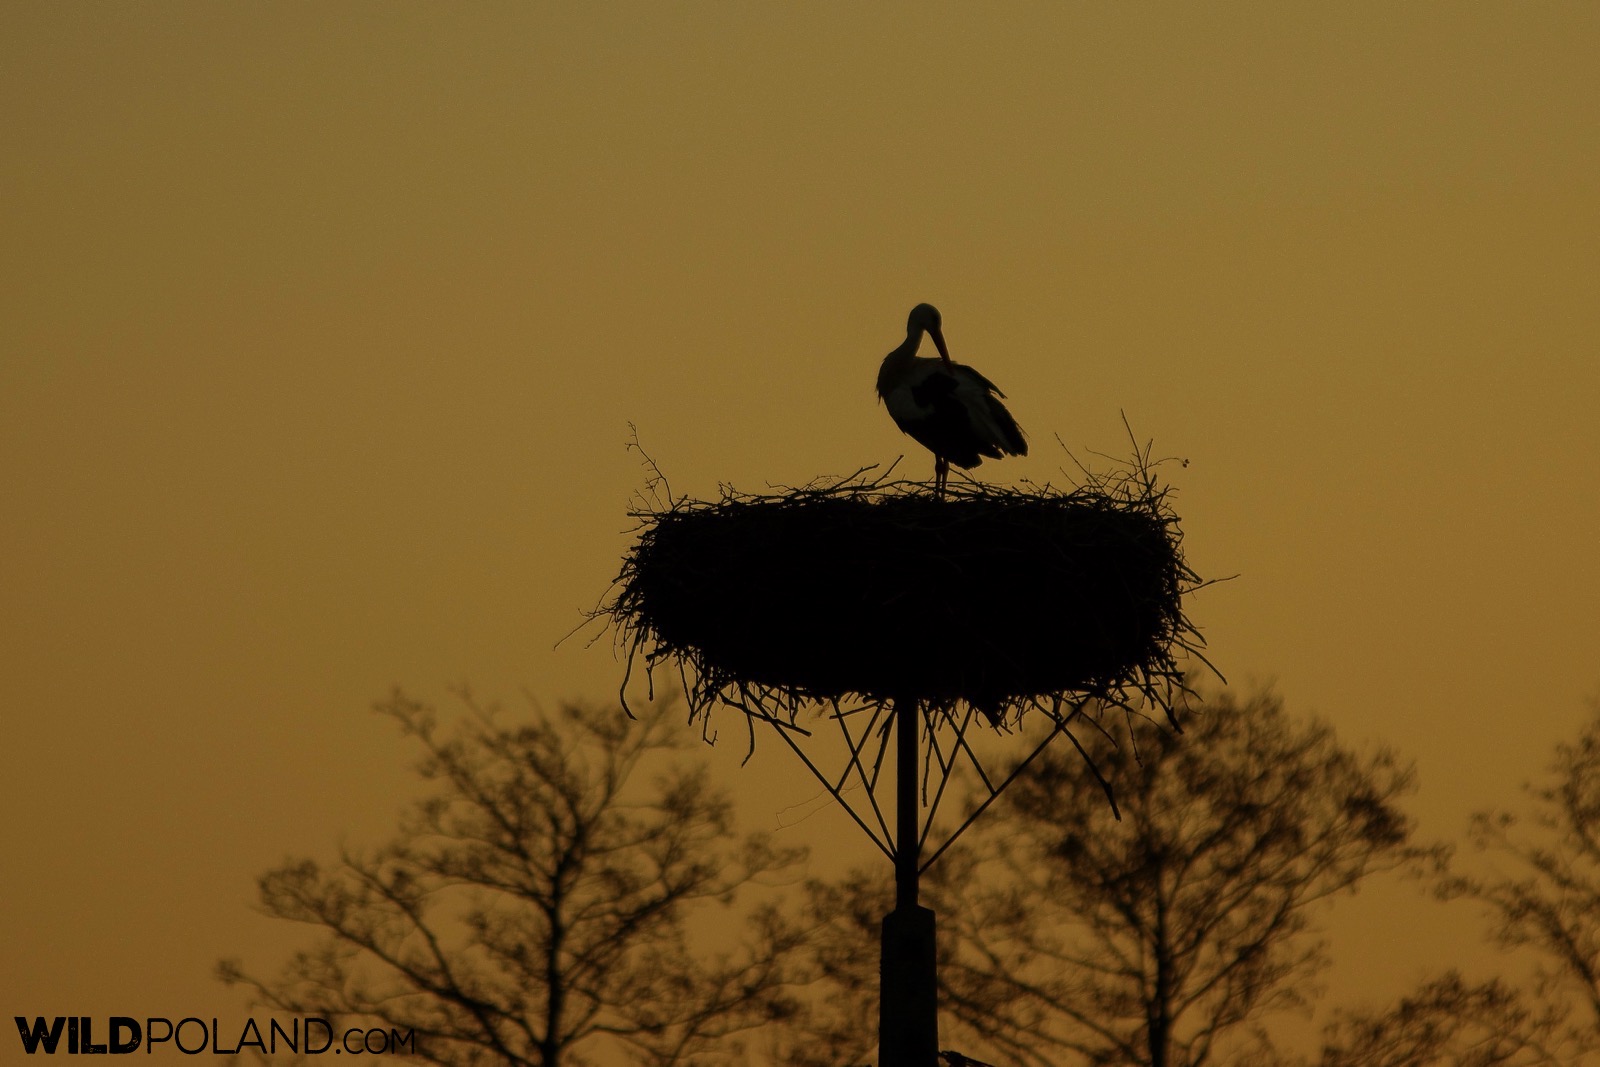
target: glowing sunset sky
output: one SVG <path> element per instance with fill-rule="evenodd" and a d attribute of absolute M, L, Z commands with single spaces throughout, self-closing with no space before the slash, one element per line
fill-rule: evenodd
<path fill-rule="evenodd" d="M 210 978 L 219 955 L 268 961 L 303 935 L 252 913 L 254 875 L 284 858 L 375 841 L 419 788 L 395 731 L 365 709 L 395 685 L 445 706 L 460 681 L 487 698 L 609 701 L 621 676 L 608 642 L 555 644 L 604 593 L 627 543 L 629 498 L 644 482 L 627 423 L 682 493 L 794 483 L 894 460 L 924 478 L 932 461 L 877 405 L 872 381 L 916 301 L 939 304 L 951 350 L 1000 384 L 1034 449 L 977 473 L 999 482 L 1062 480 L 1063 451 L 1127 453 L 1120 413 L 1165 456 L 1191 564 L 1205 576 L 1240 575 L 1190 604 L 1229 680 L 1275 679 L 1291 710 L 1325 715 L 1348 741 L 1389 742 L 1420 761 L 1424 831 L 1454 836 L 1474 807 L 1509 803 L 1600 685 L 1600 7 L 1590 4 L 257 4 L 13 2 L 0 11 L 0 703 L 7 733 L 0 779 L 0 1014 L 243 1015 L 243 998 Z M 1474 959 L 1474 918 L 1397 892 L 1341 910 L 1334 994 L 1396 991 L 1425 965 Z M 737 744 L 711 754 L 754 828 L 815 792 L 740 766 Z M 810 820 L 785 840 L 817 844 Z"/>

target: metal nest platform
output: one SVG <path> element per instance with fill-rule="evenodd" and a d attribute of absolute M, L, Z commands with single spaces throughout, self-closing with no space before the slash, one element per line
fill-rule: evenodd
<path fill-rule="evenodd" d="M 1182 612 L 1185 596 L 1203 584 L 1184 562 L 1178 522 L 1143 450 L 1131 464 L 1063 491 L 1042 485 L 1010 490 L 958 481 L 942 495 L 869 468 L 846 478 L 758 495 L 724 489 L 714 502 L 675 497 L 652 462 L 651 501 L 633 510 L 638 536 L 598 617 L 609 620 L 631 667 L 641 654 L 650 675 L 663 664 L 675 667 L 694 719 L 714 741 L 711 712 L 718 705 L 741 712 L 753 752 L 757 721 L 770 725 L 894 865 L 896 904 L 883 923 L 879 1030 L 882 1067 L 910 1067 L 935 1062 L 938 1046 L 935 916 L 918 903 L 918 878 L 1058 736 L 1067 736 L 1116 809 L 1114 791 L 1072 730 L 1080 722 L 1107 733 L 1098 713 L 1111 706 L 1139 716 L 1159 707 L 1175 728 L 1174 700 L 1189 691 L 1175 656 L 1183 651 L 1204 662 L 1202 638 Z M 934 832 L 946 789 L 956 775 L 970 775 L 961 824 Z M 977 745 L 979 733 L 1028 732 L 1031 752 L 1019 759 L 1003 744 Z M 811 729 L 831 721 L 840 734 L 831 741 Z M 879 799 L 892 783 L 893 812 Z"/>

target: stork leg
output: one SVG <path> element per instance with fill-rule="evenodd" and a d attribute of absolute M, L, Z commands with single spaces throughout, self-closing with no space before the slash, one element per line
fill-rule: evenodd
<path fill-rule="evenodd" d="M 950 466 L 948 460 L 941 456 L 936 456 L 935 479 L 936 495 L 943 500 Z"/>

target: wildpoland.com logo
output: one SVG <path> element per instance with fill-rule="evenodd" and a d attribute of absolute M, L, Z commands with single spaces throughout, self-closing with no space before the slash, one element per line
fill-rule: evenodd
<path fill-rule="evenodd" d="M 296 1017 L 286 1024 L 272 1018 L 263 1026 L 250 1017 L 241 1025 L 223 1026 L 217 1018 L 184 1017 L 176 1022 L 164 1017 L 148 1017 L 142 1020 L 124 1016 L 108 1016 L 103 1030 L 90 1016 L 14 1017 L 25 1055 L 77 1055 L 130 1054 L 143 1049 L 147 1054 L 162 1050 L 192 1056 L 207 1053 L 232 1056 L 244 1051 L 317 1055 L 322 1054 L 417 1055 L 416 1040 L 413 1030 L 351 1027 L 339 1032 L 328 1020 L 318 1017 Z"/>

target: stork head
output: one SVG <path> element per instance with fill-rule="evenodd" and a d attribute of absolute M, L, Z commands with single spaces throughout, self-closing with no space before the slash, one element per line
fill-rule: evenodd
<path fill-rule="evenodd" d="M 913 308 L 908 316 L 907 331 L 908 338 L 917 339 L 924 331 L 930 335 L 939 351 L 942 359 L 947 363 L 951 360 L 943 337 L 940 312 L 932 304 L 920 303 Z"/>

